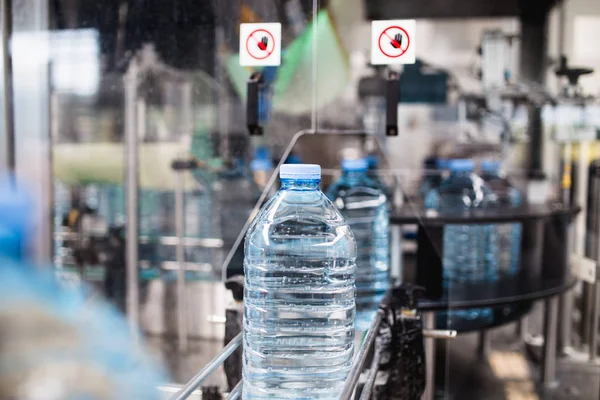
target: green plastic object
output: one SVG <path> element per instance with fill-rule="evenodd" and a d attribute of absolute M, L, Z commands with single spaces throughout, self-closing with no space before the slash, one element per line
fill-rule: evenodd
<path fill-rule="evenodd" d="M 339 38 L 328 10 L 321 10 L 314 21 L 308 24 L 303 33 L 290 43 L 282 52 L 282 63 L 278 71 L 273 90 L 273 110 L 277 112 L 284 112 L 288 114 L 303 114 L 311 111 L 313 104 L 313 90 L 317 90 L 316 107 L 321 107 L 331 102 L 342 93 L 350 79 L 350 72 L 348 56 Z M 246 83 L 253 69 L 239 66 L 239 54 L 234 54 L 227 59 L 226 68 L 234 88 L 242 100 L 246 100 Z M 317 67 L 315 71 L 313 64 L 313 57 L 317 57 Z M 316 29 L 313 36 L 313 29 L 316 22 Z"/>

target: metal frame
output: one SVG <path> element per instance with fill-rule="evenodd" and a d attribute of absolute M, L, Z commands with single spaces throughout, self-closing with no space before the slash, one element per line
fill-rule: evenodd
<path fill-rule="evenodd" d="M 149 73 L 158 73 L 175 80 L 189 79 L 194 76 L 199 76 L 216 91 L 222 92 L 223 88 L 213 82 L 207 77 L 175 69 L 161 62 L 156 54 L 152 45 L 146 45 L 132 57 L 124 78 L 125 96 L 125 158 L 126 162 L 125 173 L 126 203 L 126 305 L 127 315 L 134 337 L 139 336 L 138 326 L 140 321 L 139 266 L 139 244 L 146 242 L 148 238 L 139 236 L 138 190 L 139 186 L 139 139 L 146 137 L 146 103 L 138 88 Z M 180 350 L 187 348 L 187 326 L 184 319 L 187 306 L 185 295 L 185 270 L 203 270 L 202 265 L 184 263 L 184 247 L 191 246 L 218 248 L 223 247 L 223 240 L 215 238 L 186 238 L 184 234 L 183 185 L 182 172 L 176 172 L 176 237 L 165 236 L 158 239 L 162 245 L 176 245 L 177 283 L 178 323 L 178 333 Z M 193 113 L 190 107 L 193 93 L 192 87 L 186 84 L 182 100 L 187 127 L 186 134 L 191 135 Z"/>
<path fill-rule="evenodd" d="M 339 400 L 348 400 L 352 399 L 368 354 L 375 341 L 384 315 L 382 310 L 379 310 L 368 331 L 365 338 L 354 359 L 352 368 L 349 373 L 347 380 Z M 185 400 L 196 390 L 200 387 L 205 380 L 242 344 L 242 332 L 231 341 L 200 371 L 177 393 L 169 400 Z M 370 392 L 375 382 L 377 368 L 372 368 L 369 374 L 369 378 L 363 390 Z M 227 399 L 237 399 L 241 395 L 242 387 L 241 381 L 230 393 Z M 454 337 L 457 333 L 449 333 L 443 333 L 449 337 Z M 375 364 L 377 357 L 374 357 L 372 364 Z M 433 335 L 440 335 L 440 332 L 434 332 Z"/>
<path fill-rule="evenodd" d="M 559 297 L 555 296 L 546 300 L 545 301 L 544 328 L 544 336 L 543 359 L 541 378 L 541 382 L 545 387 L 550 388 L 557 386 L 556 373 L 556 359 L 557 343 L 558 325 Z"/>
<path fill-rule="evenodd" d="M 357 385 L 369 353 L 375 342 L 379 329 L 384 317 L 384 312 L 381 308 L 377 313 L 360 347 L 353 360 L 353 364 L 339 399 L 344 400 L 350 400 L 354 398 Z M 233 339 L 202 369 L 182 388 L 169 400 L 187 400 L 217 368 L 242 345 L 242 332 Z M 427 386 L 432 394 L 435 390 L 432 372 L 434 353 L 431 344 L 437 339 L 454 339 L 458 332 L 450 330 L 435 330 L 431 322 L 435 322 L 435 314 L 431 312 L 424 315 L 426 328 L 422 331 L 426 338 Z M 368 395 L 372 390 L 378 370 L 380 354 L 375 352 L 371 364 L 370 370 L 360 399 L 368 399 Z M 242 390 L 242 381 L 229 393 L 227 398 L 232 400 L 240 398 Z M 422 399 L 429 399 L 425 395 Z"/>
<path fill-rule="evenodd" d="M 48 0 L 6 0 L 7 11 L 12 11 L 11 15 L 3 13 L 3 18 L 13 22 L 10 32 L 3 30 L 3 35 L 11 34 L 11 37 L 3 37 L 10 49 L 12 71 L 11 76 L 6 76 L 10 71 L 4 70 L 4 79 L 8 79 L 13 86 L 7 99 L 12 107 L 3 111 L 12 113 L 13 148 L 7 149 L 14 164 L 14 176 L 16 182 L 26 182 L 30 196 L 36 200 L 34 210 L 36 228 L 30 235 L 27 252 L 31 262 L 46 266 L 52 258 L 52 218 L 53 210 L 52 171 L 50 111 L 50 80 L 51 44 L 49 30 L 50 5 Z M 9 25 L 4 25 L 3 29 L 8 29 Z M 6 85 L 2 90 L 10 90 Z"/>
<path fill-rule="evenodd" d="M 186 272 L 184 247 L 183 240 L 185 232 L 184 209 L 184 170 L 175 170 L 176 177 L 175 200 L 175 223 L 177 239 L 176 252 L 176 259 L 178 264 L 176 286 L 177 284 L 177 312 L 178 338 L 179 350 L 182 351 L 186 350 L 188 345 L 188 335 L 186 315 L 187 315 L 187 298 L 185 288 L 185 276 Z"/>
<path fill-rule="evenodd" d="M 0 0 L 0 12 L 2 35 L 2 71 L 3 75 L 2 86 L 2 105 L 3 109 L 2 140 L 0 148 L 0 167 L 5 167 L 8 171 L 13 171 L 16 165 L 15 154 L 15 138 L 13 114 L 13 90 L 12 83 L 13 79 L 12 66 L 12 59 L 9 44 L 10 38 L 12 34 L 12 0 Z"/>
<path fill-rule="evenodd" d="M 178 392 L 170 400 L 183 400 L 188 398 L 196 389 L 200 387 L 205 380 L 241 345 L 242 341 L 242 334 L 240 333 L 233 339 L 203 368 Z M 235 399 L 237 397 L 230 397 L 235 392 L 241 392 L 241 384 L 238 384 L 230 394 L 228 398 Z"/>
<path fill-rule="evenodd" d="M 426 368 L 426 381 L 425 392 L 423 393 L 422 400 L 435 400 L 435 394 L 435 340 L 432 338 L 426 338 L 424 344 L 425 348 Z M 435 312 L 426 312 L 423 317 L 423 325 L 425 329 L 435 329 L 436 320 L 435 316 Z"/>
<path fill-rule="evenodd" d="M 134 333 L 139 325 L 140 316 L 139 311 L 138 253 L 139 228 L 138 201 L 139 171 L 138 156 L 138 130 L 137 123 L 139 119 L 137 114 L 138 110 L 136 106 L 138 98 L 138 76 L 140 68 L 137 58 L 133 57 L 125 76 L 125 123 L 126 191 L 126 219 L 127 223 L 126 236 L 126 309 L 128 320 Z M 135 332 L 134 337 L 138 336 Z"/>

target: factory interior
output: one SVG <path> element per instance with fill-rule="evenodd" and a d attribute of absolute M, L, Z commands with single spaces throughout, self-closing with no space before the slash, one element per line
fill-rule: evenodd
<path fill-rule="evenodd" d="M 600 33 L 600 0 L 0 0 L 2 36 L 0 154 L 0 399 L 37 400 L 333 399 L 348 400 L 600 400 Z"/>

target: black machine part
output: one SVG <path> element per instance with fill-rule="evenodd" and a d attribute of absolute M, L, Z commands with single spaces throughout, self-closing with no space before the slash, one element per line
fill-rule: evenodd
<path fill-rule="evenodd" d="M 398 113 L 397 109 L 400 98 L 398 82 L 399 78 L 399 73 L 390 70 L 386 83 L 386 136 L 398 136 Z"/>
<path fill-rule="evenodd" d="M 226 280 L 225 285 L 227 289 L 231 290 L 237 305 L 228 307 L 226 311 L 225 333 L 224 344 L 225 346 L 243 330 L 243 311 L 241 305 L 243 299 L 244 287 L 244 275 L 235 275 Z M 225 360 L 223 365 L 225 372 L 230 392 L 239 382 L 242 376 L 242 347 L 240 346 L 232 355 Z"/>
<path fill-rule="evenodd" d="M 376 351 L 380 352 L 379 370 L 386 375 L 385 383 L 376 388 L 374 392 L 378 399 L 395 400 L 416 400 L 420 399 L 425 389 L 425 352 L 423 338 L 423 323 L 420 316 L 416 312 L 416 306 L 419 296 L 424 294 L 424 288 L 410 284 L 393 287 L 389 303 L 381 305 L 386 317 L 379 331 L 376 343 Z"/>
<path fill-rule="evenodd" d="M 568 60 L 566 56 L 562 55 L 560 58 L 559 65 L 555 72 L 556 76 L 561 77 L 566 77 L 570 85 L 576 86 L 580 77 L 584 75 L 590 74 L 594 72 L 594 70 L 590 68 L 578 67 L 577 68 L 568 66 Z"/>
<path fill-rule="evenodd" d="M 204 386 L 206 387 L 202 387 L 202 399 L 209 400 L 221 400 L 223 399 L 222 395 L 218 386 Z"/>
<path fill-rule="evenodd" d="M 244 292 L 244 275 L 234 275 L 225 281 L 225 285 L 226 289 L 231 290 L 235 301 L 242 301 Z"/>
<path fill-rule="evenodd" d="M 261 88 L 264 83 L 263 75 L 259 72 L 253 72 L 247 83 L 247 92 L 246 115 L 246 122 L 249 134 L 252 136 L 261 136 L 263 133 L 263 128 L 260 124 L 259 111 L 259 93 Z"/>

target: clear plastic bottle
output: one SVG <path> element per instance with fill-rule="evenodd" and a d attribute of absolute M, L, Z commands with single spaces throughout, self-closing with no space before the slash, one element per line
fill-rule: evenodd
<path fill-rule="evenodd" d="M 443 159 L 431 159 L 425 160 L 424 164 L 424 168 L 428 170 L 426 174 L 423 176 L 422 181 L 419 188 L 419 192 L 423 198 L 428 194 L 430 190 L 438 188 L 444 179 L 444 172 L 448 169 L 449 159 Z"/>
<path fill-rule="evenodd" d="M 375 315 L 389 285 L 389 207 L 385 193 L 379 184 L 367 177 L 368 162 L 364 159 L 347 159 L 342 162 L 343 173 L 340 179 L 331 186 L 327 192 L 328 196 L 338 208 L 350 226 L 356 239 L 357 247 L 357 267 L 356 280 L 357 294 L 356 305 L 357 309 L 356 326 L 358 330 L 367 330 Z"/>
<path fill-rule="evenodd" d="M 480 283 L 494 280 L 496 273 L 486 260 L 486 254 L 490 251 L 493 240 L 489 235 L 489 229 L 487 225 L 467 224 L 448 224 L 444 226 L 443 245 L 443 284 L 449 291 L 458 290 L 454 285 L 459 285 L 465 283 Z M 473 173 L 474 167 L 474 161 L 467 159 L 454 159 L 449 161 L 448 166 L 450 173 L 449 177 L 440 184 L 439 188 L 430 190 L 425 199 L 425 207 L 447 215 L 455 215 L 484 207 L 489 191 L 485 186 L 483 180 Z M 492 318 L 492 309 L 470 309 L 450 312 L 450 316 L 471 320 L 486 317 Z"/>
<path fill-rule="evenodd" d="M 257 191 L 256 195 L 257 199 L 267 187 L 268 182 L 274 169 L 274 167 L 268 148 L 264 147 L 259 147 L 255 153 L 255 157 L 250 164 L 250 169 L 252 173 L 252 177 Z M 276 189 L 274 184 L 269 190 L 268 196 L 272 196 Z"/>
<path fill-rule="evenodd" d="M 388 185 L 385 178 L 382 177 L 379 171 L 381 162 L 379 157 L 373 154 L 366 157 L 368 167 L 367 172 L 367 177 L 371 179 L 374 183 L 380 187 L 387 196 L 388 203 L 392 204 L 391 203 L 393 198 L 392 189 Z"/>
<path fill-rule="evenodd" d="M 245 272 L 243 400 L 264 399 L 338 399 L 351 366 L 354 349 L 356 245 L 351 229 L 340 213 L 319 189 L 321 173 L 319 165 L 285 164 L 280 169 L 281 189 L 265 204 L 252 223 L 246 235 L 244 267 Z"/>
<path fill-rule="evenodd" d="M 34 204 L 32 199 L 26 191 L 16 185 L 13 178 L 0 173 L 0 257 L 2 269 L 6 260 L 17 261 L 25 261 L 26 252 L 26 248 L 32 232 L 33 224 L 32 213 Z"/>
<path fill-rule="evenodd" d="M 494 225 L 497 233 L 498 249 L 498 268 L 500 276 L 513 276 L 517 274 L 519 269 L 522 231 L 522 223 L 514 222 L 516 223 L 498 224 Z M 489 188 L 494 194 L 497 202 L 497 207 L 515 208 L 521 206 L 524 202 L 523 196 L 519 190 L 513 186 L 501 170 L 499 162 L 494 160 L 482 160 L 480 164 L 481 173 L 481 177 Z"/>

